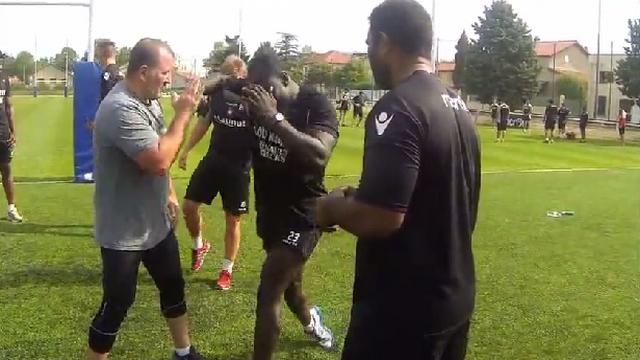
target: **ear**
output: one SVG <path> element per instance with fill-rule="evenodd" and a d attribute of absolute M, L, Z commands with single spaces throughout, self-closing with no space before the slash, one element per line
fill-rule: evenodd
<path fill-rule="evenodd" d="M 379 32 L 379 47 L 378 47 L 380 54 L 384 56 L 388 54 L 392 51 L 393 46 L 391 41 L 387 34 L 381 32 L 380 34 Z"/>
<path fill-rule="evenodd" d="M 281 80 L 284 87 L 286 87 L 289 85 L 290 81 L 291 80 L 289 75 L 286 71 L 282 71 L 280 75 Z"/>

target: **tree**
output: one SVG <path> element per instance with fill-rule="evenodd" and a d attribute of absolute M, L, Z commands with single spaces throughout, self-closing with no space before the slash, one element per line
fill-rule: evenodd
<path fill-rule="evenodd" d="M 557 93 L 561 95 L 565 95 L 567 99 L 579 101 L 580 105 L 584 104 L 586 100 L 588 88 L 588 81 L 580 76 L 564 74 L 559 77 L 556 81 L 556 87 Z"/>
<path fill-rule="evenodd" d="M 334 79 L 336 85 L 342 87 L 352 87 L 356 84 L 369 83 L 369 68 L 367 63 L 365 60 L 357 59 L 353 60 L 344 66 L 336 71 Z"/>
<path fill-rule="evenodd" d="M 278 55 L 283 62 L 283 64 L 289 64 L 293 62 L 298 58 L 300 54 L 299 47 L 297 42 L 298 40 L 296 35 L 289 33 L 280 32 L 279 34 L 281 38 L 275 45 L 275 49 Z"/>
<path fill-rule="evenodd" d="M 334 85 L 333 78 L 333 70 L 331 65 L 327 64 L 312 64 L 307 67 L 306 76 L 306 82 L 310 84 L 330 86 Z"/>
<path fill-rule="evenodd" d="M 119 66 L 123 66 L 128 64 L 130 55 L 131 49 L 130 47 L 124 46 L 118 50 L 116 57 L 116 64 Z"/>
<path fill-rule="evenodd" d="M 493 97 L 497 96 L 512 106 L 519 106 L 523 97 L 530 98 L 537 93 L 538 88 L 537 77 L 541 69 L 538 65 L 534 48 L 534 41 L 530 30 L 525 22 L 517 16 L 511 5 L 504 0 L 497 0 L 489 7 L 485 7 L 484 18 L 479 17 L 479 21 L 473 24 L 473 28 L 478 37 L 477 41 L 473 40 L 467 54 L 464 81 L 467 92 L 475 94 L 483 103 L 490 103 Z"/>
<path fill-rule="evenodd" d="M 310 45 L 306 45 L 302 47 L 301 54 L 309 54 L 313 53 L 313 50 L 311 46 Z"/>
<path fill-rule="evenodd" d="M 24 82 L 33 74 L 34 68 L 34 58 L 32 54 L 26 51 L 21 51 L 16 57 L 14 63 L 14 67 L 15 75 L 17 76 Z"/>
<path fill-rule="evenodd" d="M 466 64 L 465 62 L 467 53 L 470 45 L 469 40 L 466 34 L 464 30 L 456 46 L 457 51 L 455 57 L 455 68 L 453 74 L 453 81 L 455 88 L 459 89 L 464 91 L 465 86 L 464 81 L 465 72 Z"/>
<path fill-rule="evenodd" d="M 68 55 L 69 66 L 70 70 L 73 66 L 73 63 L 78 60 L 78 56 L 77 52 L 73 49 L 69 47 L 63 47 L 60 53 L 56 54 L 53 60 L 52 65 L 63 71 L 66 67 L 66 60 Z"/>
<path fill-rule="evenodd" d="M 209 73 L 213 72 L 218 70 L 220 66 L 229 55 L 239 55 L 241 59 L 247 62 L 249 58 L 247 51 L 246 46 L 242 46 L 241 53 L 239 54 L 240 37 L 237 35 L 232 37 L 225 36 L 225 42 L 215 42 L 214 47 L 207 58 L 203 59 L 203 67 L 207 69 Z"/>
<path fill-rule="evenodd" d="M 632 98 L 636 98 L 640 97 L 640 19 L 632 20 L 628 20 L 629 34 L 629 38 L 625 41 L 629 44 L 624 48 L 626 57 L 618 62 L 618 66 L 615 72 L 616 73 L 617 83 L 620 87 L 620 91 L 626 96 Z"/>

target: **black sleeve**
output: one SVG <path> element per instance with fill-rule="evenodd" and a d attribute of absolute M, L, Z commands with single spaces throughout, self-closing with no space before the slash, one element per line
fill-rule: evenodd
<path fill-rule="evenodd" d="M 313 91 L 303 95 L 308 108 L 307 127 L 308 130 L 317 130 L 325 132 L 332 135 L 337 138 L 338 136 L 338 123 L 334 107 L 330 103 L 326 96 L 318 92 Z"/>
<path fill-rule="evenodd" d="M 365 140 L 365 148 L 363 170 L 356 199 L 367 204 L 399 212 L 406 212 L 413 193 L 419 172 L 420 162 L 420 129 L 416 121 L 406 113 L 398 112 L 392 113 L 380 112 L 375 117 L 375 128 L 368 128 Z M 386 118 L 386 127 L 383 123 Z"/>

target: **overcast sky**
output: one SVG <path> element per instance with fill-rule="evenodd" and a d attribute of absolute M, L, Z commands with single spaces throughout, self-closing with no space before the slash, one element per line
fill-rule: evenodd
<path fill-rule="evenodd" d="M 242 34 L 251 53 L 263 41 L 276 41 L 278 32 L 290 32 L 298 35 L 300 45 L 311 45 L 314 51 L 338 50 L 347 52 L 366 51 L 365 39 L 368 27 L 368 14 L 381 0 L 238 0 L 234 1 L 200 0 L 159 1 L 155 0 L 94 0 L 94 36 L 111 38 L 120 46 L 131 46 L 141 37 L 157 37 L 168 41 L 184 62 L 192 63 L 194 58 L 198 60 L 198 66 L 211 49 L 215 41 L 223 39 L 225 34 L 238 34 L 240 27 L 240 9 L 242 8 Z M 15 56 L 21 50 L 34 51 L 37 37 L 37 56 L 53 56 L 67 43 L 81 54 L 86 50 L 88 27 L 88 12 L 87 8 L 16 6 L 0 6 L 0 16 L 4 30 L 0 40 L 0 50 Z M 543 40 L 578 40 L 592 52 L 596 52 L 598 0 L 510 0 L 516 11 L 529 25 L 533 34 Z M 484 6 L 490 4 L 492 0 L 436 0 L 435 25 L 436 37 L 440 39 L 440 59 L 453 59 L 455 43 L 464 29 L 473 38 L 471 25 L 482 13 Z M 640 0 L 602 0 L 602 50 L 608 52 L 613 40 L 615 52 L 620 53 L 628 34 L 626 22 L 629 17 L 640 17 Z M 431 14 L 432 0 L 420 0 Z"/>

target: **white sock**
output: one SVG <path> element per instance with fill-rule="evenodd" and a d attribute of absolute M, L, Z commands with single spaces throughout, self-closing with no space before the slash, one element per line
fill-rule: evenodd
<path fill-rule="evenodd" d="M 193 248 L 197 250 L 203 247 L 203 240 L 201 234 L 197 235 L 199 236 L 193 238 Z"/>
<path fill-rule="evenodd" d="M 225 258 L 224 260 L 223 258 L 222 266 L 221 270 L 226 271 L 231 274 L 233 270 L 233 268 L 234 262 L 229 260 Z"/>
<path fill-rule="evenodd" d="M 12 211 L 16 210 L 16 208 L 15 204 L 9 204 L 8 207 L 8 211 Z"/>
<path fill-rule="evenodd" d="M 178 356 L 184 356 L 189 355 L 191 346 L 189 346 L 185 348 L 175 348 L 175 351 Z"/>

